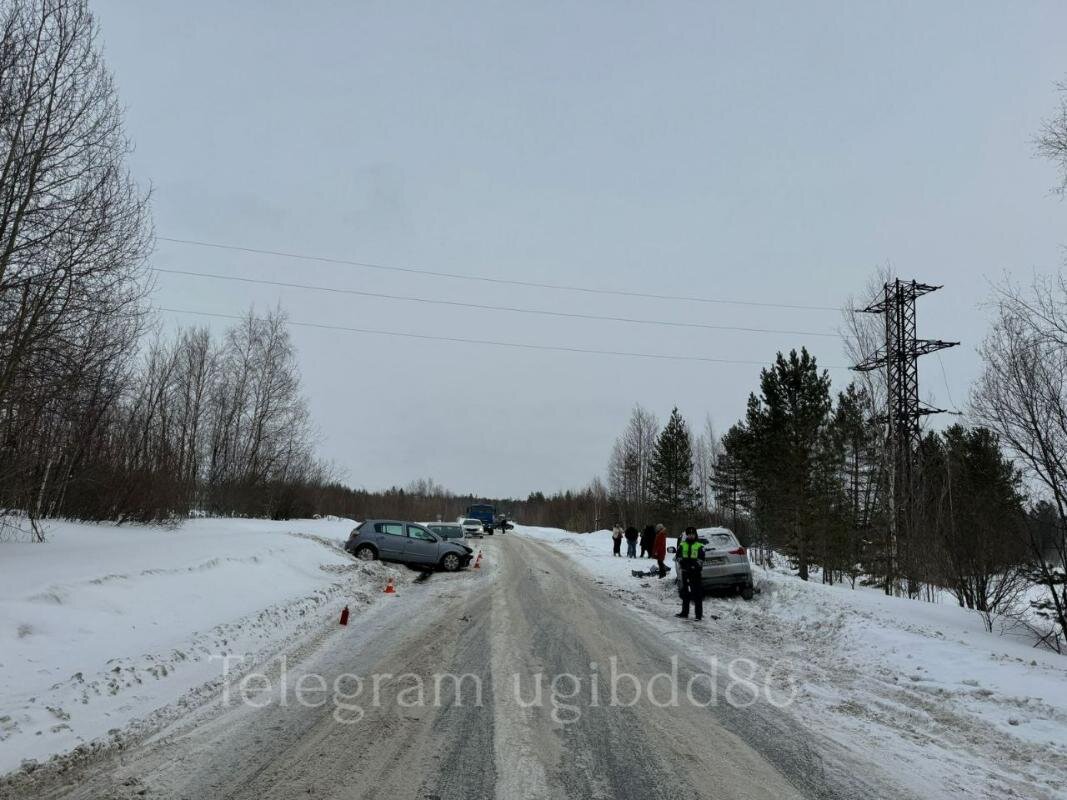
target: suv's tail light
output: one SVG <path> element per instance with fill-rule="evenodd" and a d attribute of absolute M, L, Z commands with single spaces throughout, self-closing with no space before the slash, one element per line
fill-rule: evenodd
<path fill-rule="evenodd" d="M 736 549 L 728 552 L 731 555 L 744 556 L 748 553 L 744 547 L 740 547 Z"/>

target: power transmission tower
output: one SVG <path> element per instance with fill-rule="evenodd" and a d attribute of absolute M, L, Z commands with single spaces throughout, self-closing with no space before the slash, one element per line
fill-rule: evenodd
<path fill-rule="evenodd" d="M 902 572 L 907 581 L 907 591 L 910 597 L 919 593 L 915 577 L 913 556 L 917 549 L 917 524 L 918 472 L 916 465 L 921 439 L 920 421 L 925 416 L 945 411 L 920 402 L 918 381 L 918 358 L 956 345 L 960 342 L 918 339 L 916 333 L 916 299 L 943 287 L 897 279 L 884 285 L 884 297 L 860 311 L 883 315 L 885 320 L 885 345 L 852 369 L 863 372 L 886 369 L 887 411 L 886 415 L 891 508 L 886 557 L 886 594 L 894 592 Z"/>

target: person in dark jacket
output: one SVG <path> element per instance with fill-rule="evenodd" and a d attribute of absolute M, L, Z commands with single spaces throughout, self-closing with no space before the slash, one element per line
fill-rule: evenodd
<path fill-rule="evenodd" d="M 704 560 L 703 544 L 697 538 L 697 529 L 691 526 L 686 528 L 684 538 L 678 543 L 678 566 L 681 583 L 682 610 L 675 616 L 688 619 L 691 601 L 694 606 L 696 620 L 701 620 L 703 595 L 702 572 Z"/>
<path fill-rule="evenodd" d="M 642 531 L 640 535 L 640 558 L 652 557 L 652 553 L 656 534 L 656 528 L 652 525 L 647 525 Z"/>
<path fill-rule="evenodd" d="M 637 528 L 631 525 L 625 530 L 625 536 L 627 543 L 627 558 L 636 558 L 636 553 L 637 543 L 639 536 L 639 532 Z"/>
<path fill-rule="evenodd" d="M 660 524 L 655 527 L 655 537 L 652 549 L 652 555 L 656 559 L 659 572 L 659 579 L 665 577 L 667 570 L 665 563 L 667 551 L 667 535 L 665 526 Z"/>

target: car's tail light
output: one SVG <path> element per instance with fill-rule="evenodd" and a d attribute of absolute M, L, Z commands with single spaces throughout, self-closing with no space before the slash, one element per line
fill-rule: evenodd
<path fill-rule="evenodd" d="M 731 555 L 744 556 L 748 553 L 744 547 L 740 547 L 736 549 L 729 551 L 730 556 Z"/>

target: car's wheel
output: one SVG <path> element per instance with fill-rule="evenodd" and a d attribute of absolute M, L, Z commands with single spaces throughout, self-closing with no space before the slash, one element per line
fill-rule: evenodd
<path fill-rule="evenodd" d="M 446 571 L 451 572 L 457 571 L 460 567 L 461 563 L 460 558 L 457 553 L 446 553 L 442 558 L 440 562 L 441 567 Z"/>
<path fill-rule="evenodd" d="M 377 554 L 372 546 L 364 544 L 357 548 L 354 554 L 356 558 L 365 561 L 372 561 L 377 558 Z"/>
<path fill-rule="evenodd" d="M 743 599 L 747 601 L 753 599 L 754 595 L 754 587 L 751 585 L 745 585 L 741 590 L 741 595 Z"/>

